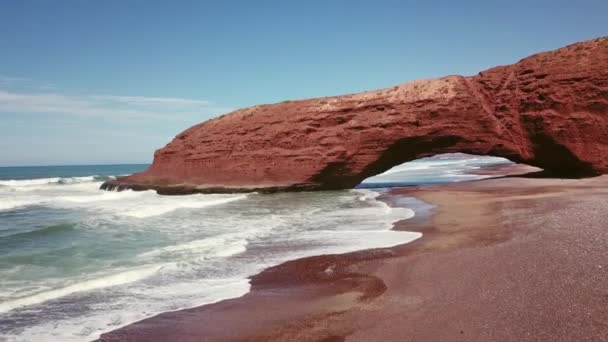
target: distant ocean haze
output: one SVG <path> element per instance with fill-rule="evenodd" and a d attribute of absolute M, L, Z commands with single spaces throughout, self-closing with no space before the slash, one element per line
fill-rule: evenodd
<path fill-rule="evenodd" d="M 369 248 L 388 247 L 409 242 L 420 237 L 420 233 L 391 230 L 393 223 L 416 215 L 412 209 L 390 207 L 376 198 L 385 184 L 421 184 L 475 179 L 483 176 L 467 175 L 465 171 L 506 161 L 468 156 L 442 156 L 405 164 L 365 181 L 361 189 L 338 191 L 267 194 L 203 194 L 184 196 L 161 196 L 151 191 L 137 192 L 111 192 L 99 190 L 100 184 L 107 179 L 144 170 L 148 165 L 113 165 L 22 167 L 0 168 L 0 339 L 55 341 L 87 341 L 96 338 L 102 333 L 161 312 L 201 305 L 244 294 L 249 290 L 248 277 L 268 267 L 294 258 L 331 253 L 341 253 Z"/>

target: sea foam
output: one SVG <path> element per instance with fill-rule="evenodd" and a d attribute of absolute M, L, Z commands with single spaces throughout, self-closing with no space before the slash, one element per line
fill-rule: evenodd
<path fill-rule="evenodd" d="M 89 177 L 59 178 L 50 178 L 28 181 L 3 181 L 4 191 L 0 193 L 2 200 L 0 204 L 0 211 L 9 210 L 35 205 L 52 208 L 77 208 L 85 210 L 100 211 L 116 215 L 138 218 L 145 218 L 162 215 L 180 209 L 199 209 L 211 206 L 219 205 L 234 201 L 245 199 L 248 194 L 228 195 L 210 195 L 200 194 L 188 196 L 161 196 L 152 191 L 135 192 L 130 190 L 121 192 L 100 191 L 98 186 L 102 183 L 96 180 L 96 176 Z"/>
<path fill-rule="evenodd" d="M 123 215 L 139 218 L 143 218 L 161 215 L 178 209 L 185 208 L 191 209 L 196 208 L 203 208 L 211 206 L 219 205 L 247 198 L 247 195 L 222 195 L 218 196 L 212 195 L 192 195 L 185 198 L 176 197 L 174 198 L 168 198 L 168 200 L 158 200 L 159 203 L 154 203 L 140 204 L 134 209 L 123 211 L 120 213 Z"/>
<path fill-rule="evenodd" d="M 36 179 L 14 180 L 0 180 L 0 186 L 21 188 L 26 187 L 30 187 L 44 185 L 52 185 L 69 184 L 80 183 L 93 182 L 97 182 L 114 178 L 115 177 L 109 176 L 102 176 L 92 175 L 94 176 L 74 177 L 57 177 Z"/>
<path fill-rule="evenodd" d="M 5 246 L 13 246 L 2 259 L 18 262 L 4 269 L 0 263 L 0 282 L 4 301 L 0 306 L 0 321 L 13 322 L 0 328 L 0 339 L 15 340 L 76 341 L 96 339 L 101 333 L 162 312 L 181 309 L 242 295 L 249 290 L 248 277 L 266 268 L 291 259 L 329 253 L 343 253 L 362 249 L 387 247 L 409 242 L 420 237 L 420 233 L 399 232 L 390 230 L 394 222 L 412 217 L 414 212 L 406 208 L 392 208 L 378 200 L 379 192 L 367 190 L 263 195 L 251 194 L 205 194 L 182 196 L 161 196 L 152 191 L 109 192 L 97 190 L 101 182 L 86 177 L 70 182 L 48 179 L 31 183 L 6 183 L 0 187 L 0 197 L 5 207 L 20 210 L 18 215 L 2 216 L 16 229 L 38 215 L 45 224 L 25 237 L 16 232 L 3 237 Z M 70 229 L 48 228 L 68 224 Z M 0 208 L 0 216 L 7 211 Z"/>
<path fill-rule="evenodd" d="M 115 286 L 133 282 L 150 276 L 159 270 L 161 266 L 153 266 L 121 272 L 114 274 L 105 276 L 95 279 L 85 281 L 71 285 L 39 293 L 24 298 L 20 298 L 10 301 L 0 303 L 0 313 L 23 307 L 41 303 L 80 292 L 93 290 L 101 288 Z"/>

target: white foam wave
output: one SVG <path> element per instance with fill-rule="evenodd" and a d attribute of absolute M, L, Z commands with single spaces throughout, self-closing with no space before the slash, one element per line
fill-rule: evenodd
<path fill-rule="evenodd" d="M 188 283 L 172 284 L 162 287 L 157 287 L 152 294 L 142 289 L 133 291 L 136 295 L 125 299 L 121 306 L 114 303 L 96 305 L 96 311 L 90 314 L 84 315 L 73 321 L 63 321 L 57 322 L 52 320 L 35 325 L 22 330 L 13 335 L 0 335 L 0 340 L 13 341 L 77 342 L 84 341 L 90 341 L 99 339 L 102 333 L 122 327 L 161 313 L 186 309 L 216 302 L 228 298 L 233 298 L 241 296 L 249 292 L 250 287 L 249 280 L 245 278 L 225 278 L 223 279 L 199 279 L 194 282 Z M 189 299 L 188 303 L 176 307 L 173 301 L 166 298 L 174 298 L 177 293 Z M 165 304 L 160 307 L 156 306 L 158 302 Z M 208 290 L 201 293 L 201 288 Z"/>
<path fill-rule="evenodd" d="M 0 186 L 14 187 L 18 187 L 33 186 L 50 184 L 57 183 L 62 179 L 58 177 L 52 178 L 35 179 L 17 180 L 4 180 L 0 181 Z"/>
<path fill-rule="evenodd" d="M 425 170 L 431 168 L 432 166 L 427 163 L 406 163 L 394 167 L 382 173 L 375 176 L 383 176 L 396 173 L 407 171 L 421 170 Z"/>
<path fill-rule="evenodd" d="M 377 199 L 380 193 L 365 189 L 340 192 L 287 194 L 259 196 L 249 194 L 169 196 L 160 196 L 151 191 L 136 192 L 132 191 L 110 192 L 98 190 L 99 182 L 83 182 L 58 186 L 40 185 L 41 189 L 1 194 L 16 199 L 41 200 L 45 207 L 74 209 L 79 216 L 78 228 L 74 230 L 75 240 L 68 239 L 83 259 L 73 264 L 89 263 L 74 278 L 89 274 L 85 280 L 63 279 L 63 273 L 55 278 L 18 279 L 11 288 L 38 287 L 29 293 L 15 292 L 10 301 L 0 304 L 0 313 L 10 311 L 5 317 L 16 321 L 38 310 L 34 321 L 23 320 L 1 332 L 16 340 L 75 341 L 95 339 L 102 333 L 158 313 L 190 307 L 242 295 L 249 290 L 248 277 L 268 267 L 291 259 L 321 254 L 349 252 L 362 249 L 386 247 L 406 243 L 420 237 L 421 233 L 410 233 L 390 230 L 394 222 L 414 216 L 414 212 L 406 208 L 392 208 Z M 217 210 L 175 212 L 180 209 L 203 208 L 246 199 L 244 205 L 227 205 Z M 83 250 L 87 245 L 78 246 L 80 239 L 97 239 L 93 251 Z M 137 269 L 111 270 L 111 265 L 121 264 L 125 259 Z M 72 298 L 86 304 L 74 311 Z M 105 247 L 117 252 L 110 257 L 103 254 Z M 64 310 L 65 316 L 55 317 L 50 313 Z"/>
<path fill-rule="evenodd" d="M 425 158 L 402 164 L 394 167 L 382 173 L 369 178 L 363 181 L 363 183 L 388 182 L 397 182 L 422 180 L 422 182 L 431 178 L 458 181 L 466 180 L 481 179 L 486 177 L 474 175 L 468 175 L 465 173 L 471 170 L 478 169 L 482 166 L 492 165 L 510 162 L 506 159 L 498 157 L 493 157 L 473 156 L 460 154 L 454 155 L 442 155 L 429 158 Z"/>
<path fill-rule="evenodd" d="M 58 177 L 37 179 L 15 180 L 4 180 L 0 181 L 0 185 L 14 187 L 21 187 L 41 185 L 56 184 L 67 184 L 87 182 L 92 182 L 96 180 L 99 176 L 93 175 L 92 176 L 78 177 L 68 177 L 64 178 Z"/>
<path fill-rule="evenodd" d="M 16 199 L 4 198 L 0 203 L 0 211 L 5 211 L 19 208 L 38 204 L 42 202 L 42 200 L 40 199 Z"/>
<path fill-rule="evenodd" d="M 24 192 L 47 191 L 61 191 L 66 190 L 77 185 L 81 185 L 88 186 L 92 189 L 98 189 L 102 181 L 106 179 L 111 179 L 115 177 L 111 176 L 102 176 L 91 175 L 93 176 L 77 177 L 66 177 L 62 178 L 58 177 L 37 179 L 15 180 L 0 180 L 0 191 L 5 192 Z"/>
<path fill-rule="evenodd" d="M 469 158 L 465 159 L 423 159 L 407 163 L 402 164 L 394 167 L 376 176 L 380 176 L 409 171 L 415 171 L 428 170 L 433 168 L 442 167 L 461 165 L 473 162 L 480 160 L 480 158 Z"/>
<path fill-rule="evenodd" d="M 43 292 L 30 296 L 0 303 L 0 313 L 23 307 L 41 303 L 76 293 L 102 288 L 126 284 L 140 280 L 152 276 L 162 267 L 157 265 L 156 266 L 140 268 L 102 277 L 96 279 L 88 280 L 61 288 Z"/>
<path fill-rule="evenodd" d="M 249 242 L 245 239 L 234 239 L 218 237 L 211 237 L 209 238 L 201 239 L 188 242 L 181 244 L 169 246 L 159 249 L 143 253 L 137 256 L 144 258 L 155 257 L 167 254 L 173 254 L 177 253 L 181 254 L 186 253 L 194 253 L 208 257 L 226 257 L 238 254 L 246 251 L 246 247 Z"/>
<path fill-rule="evenodd" d="M 378 192 L 366 189 L 357 189 L 355 190 L 350 190 L 352 191 L 350 192 L 362 194 L 361 195 L 356 198 L 360 201 L 369 201 L 374 200 L 381 194 Z"/>
<path fill-rule="evenodd" d="M 57 200 L 64 206 L 68 206 L 71 204 L 77 205 L 92 204 L 96 202 L 117 201 L 125 201 L 137 199 L 139 197 L 146 194 L 130 191 L 116 192 L 100 191 L 96 188 L 89 192 L 85 191 L 88 189 L 83 188 L 84 191 L 76 191 L 72 192 L 67 195 L 57 196 Z M 73 190 L 78 190 L 75 186 Z"/>
<path fill-rule="evenodd" d="M 101 182 L 96 179 L 96 175 L 86 177 L 76 177 L 67 182 L 65 178 L 47 178 L 43 180 L 19 181 L 5 181 L 5 184 L 14 184 L 9 188 L 4 188 L 0 193 L 0 212 L 33 205 L 38 205 L 52 208 L 73 209 L 82 209 L 107 213 L 120 216 L 135 218 L 145 218 L 163 215 L 179 209 L 196 209 L 219 205 L 247 198 L 248 194 L 228 195 L 219 195 L 199 194 L 184 196 L 164 196 L 158 195 L 153 191 L 144 191 L 140 192 L 130 191 L 114 192 L 98 190 Z"/>
<path fill-rule="evenodd" d="M 191 195 L 189 196 L 170 198 L 170 200 L 159 201 L 162 203 L 148 203 L 145 205 L 138 205 L 136 208 L 122 212 L 122 215 L 138 218 L 144 218 L 161 215 L 174 211 L 178 209 L 187 208 L 191 209 L 196 208 L 202 208 L 219 205 L 247 198 L 247 195 L 241 195 L 222 198 L 211 198 L 212 195 Z"/>

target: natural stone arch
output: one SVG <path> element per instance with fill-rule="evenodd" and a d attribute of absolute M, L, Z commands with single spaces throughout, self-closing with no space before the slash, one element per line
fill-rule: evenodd
<path fill-rule="evenodd" d="M 548 156 L 532 159 L 513 154 L 512 151 L 498 148 L 489 150 L 485 148 L 480 149 L 468 147 L 471 142 L 457 136 L 443 136 L 431 139 L 424 137 L 410 137 L 399 139 L 387 147 L 384 151 L 379 153 L 378 158 L 368 164 L 359 173 L 343 172 L 347 167 L 348 163 L 346 162 L 329 165 L 317 175 L 311 179 L 313 183 L 324 184 L 326 189 L 340 189 L 353 188 L 366 179 L 380 174 L 396 166 L 419 159 L 447 153 L 462 153 L 472 155 L 504 158 L 515 163 L 525 164 L 543 169 L 543 174 L 552 177 L 563 177 L 567 178 L 592 176 L 598 174 L 589 163 L 579 160 L 566 148 L 549 140 L 545 143 L 535 143 L 535 155 L 544 156 L 548 150 Z"/>
<path fill-rule="evenodd" d="M 451 76 L 436 79 L 415 81 L 384 89 L 350 95 L 286 102 L 243 109 L 197 125 L 180 134 L 169 144 L 155 153 L 154 164 L 144 172 L 104 184 L 104 188 L 158 189 L 160 193 L 315 190 L 352 188 L 365 179 L 402 163 L 435 154 L 456 152 L 503 157 L 515 162 L 535 166 L 561 176 L 581 176 L 608 173 L 608 39 L 600 38 L 528 57 L 513 65 L 493 68 L 471 77 Z"/>

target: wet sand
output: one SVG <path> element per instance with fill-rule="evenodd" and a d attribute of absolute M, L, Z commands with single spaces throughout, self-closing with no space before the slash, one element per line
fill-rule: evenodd
<path fill-rule="evenodd" d="M 580 180 L 505 178 L 427 187 L 394 189 L 382 199 L 393 205 L 413 206 L 417 213 L 416 217 L 398 223 L 394 229 L 423 232 L 423 238 L 401 246 L 337 255 L 320 256 L 291 261 L 269 269 L 253 277 L 251 292 L 241 297 L 191 309 L 161 314 L 101 336 L 104 341 L 471 341 L 608 341 L 608 176 Z M 432 208 L 411 198 L 433 204 Z"/>

